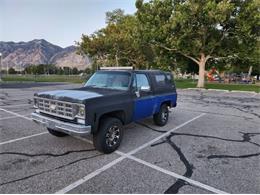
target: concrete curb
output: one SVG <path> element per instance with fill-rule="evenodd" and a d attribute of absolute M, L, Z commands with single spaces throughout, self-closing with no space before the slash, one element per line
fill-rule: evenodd
<path fill-rule="evenodd" d="M 207 90 L 212 91 L 216 91 L 227 92 L 231 92 L 228 90 L 216 89 L 208 89 Z"/>
<path fill-rule="evenodd" d="M 245 93 L 258 94 L 257 92 L 247 91 L 233 90 L 234 91 L 229 91 L 232 92 L 243 93 L 247 92 Z"/>
<path fill-rule="evenodd" d="M 224 92 L 228 93 L 226 92 L 233 93 L 246 93 L 253 94 L 255 95 L 260 94 L 260 92 L 256 93 L 258 92 L 248 91 L 232 90 L 228 90 L 216 89 L 212 89 L 196 88 L 187 88 L 185 89 L 178 89 L 181 90 L 188 90 L 203 91 L 215 91 Z"/>
<path fill-rule="evenodd" d="M 204 91 L 208 89 L 203 88 L 186 88 L 189 90 L 193 90 Z"/>

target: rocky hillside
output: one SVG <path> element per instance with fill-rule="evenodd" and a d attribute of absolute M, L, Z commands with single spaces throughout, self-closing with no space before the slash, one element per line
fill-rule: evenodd
<path fill-rule="evenodd" d="M 54 64 L 58 67 L 70 67 L 74 68 L 75 67 L 80 70 L 83 70 L 90 66 L 90 59 L 87 57 L 82 57 L 82 56 L 77 54 L 76 51 L 76 47 L 74 46 L 70 46 L 63 49 L 63 50 L 57 53 L 50 58 L 49 63 Z"/>
<path fill-rule="evenodd" d="M 19 43 L 11 42 L 4 42 L 0 41 L 0 53 L 2 53 L 2 60 L 3 70 L 6 66 L 15 68 L 16 69 L 24 68 L 29 65 L 34 64 L 34 65 L 41 64 L 54 64 L 60 67 L 75 67 L 81 70 L 86 68 L 90 66 L 90 59 L 86 56 L 84 57 L 76 53 L 76 46 L 71 46 L 66 48 L 62 48 L 56 45 L 50 43 L 45 40 L 41 39 L 37 39 L 27 42 L 17 42 Z"/>

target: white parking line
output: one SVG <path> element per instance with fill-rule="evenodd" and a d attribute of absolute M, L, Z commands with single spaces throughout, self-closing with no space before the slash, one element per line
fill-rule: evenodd
<path fill-rule="evenodd" d="M 213 187 L 202 183 L 186 177 L 178 174 L 174 172 L 167 170 L 155 165 L 141 159 L 135 157 L 126 153 L 122 152 L 118 150 L 114 152 L 122 157 L 126 157 L 128 159 L 134 160 L 134 161 L 144 165 L 161 172 L 163 173 L 171 176 L 178 179 L 181 179 L 193 185 L 217 194 L 228 194 L 228 193 L 217 189 Z M 79 138 L 80 139 L 88 143 L 93 144 L 93 143 L 91 140 Z M 78 138 L 77 136 L 76 138 Z M 61 191 L 60 193 L 62 193 Z"/>
<path fill-rule="evenodd" d="M 0 108 L 6 108 L 15 107 L 26 106 L 30 105 L 29 106 L 31 105 L 32 107 L 32 104 L 28 104 L 27 102 L 27 104 L 23 104 L 11 105 L 1 105 Z"/>
<path fill-rule="evenodd" d="M 114 152 L 119 155 L 135 161 L 151 168 L 166 174 L 178 179 L 181 179 L 189 183 L 199 187 L 203 189 L 205 189 L 211 192 L 218 194 L 228 194 L 228 193 L 217 189 L 213 187 L 202 183 L 191 179 L 183 176 L 171 171 L 169 171 L 160 167 L 143 160 L 140 159 L 133 156 L 128 153 L 126 153 L 122 152 L 118 150 Z M 83 138 L 78 138 L 80 139 L 88 143 L 92 144 L 94 143 L 90 140 Z M 59 191 L 59 193 L 63 193 L 61 192 Z M 90 179 L 94 177 L 89 178 Z M 83 181 L 82 179 L 81 182 Z M 79 137 L 75 137 L 77 138 Z"/>
<path fill-rule="evenodd" d="M 122 156 L 116 159 L 104 166 L 87 175 L 81 179 L 73 183 L 68 186 L 57 192 L 55 193 L 58 194 L 65 194 L 65 193 L 70 191 L 80 185 L 84 183 L 90 179 L 98 175 L 108 169 L 120 162 L 127 157 Z"/>
<path fill-rule="evenodd" d="M 188 178 L 173 172 L 167 170 L 140 159 L 133 156 L 131 155 L 139 151 L 155 142 L 168 135 L 174 131 L 205 115 L 205 113 L 203 113 L 198 116 L 176 127 L 156 138 L 127 153 L 125 153 L 118 151 L 114 152 L 120 155 L 122 155 L 121 156 L 104 166 L 87 175 L 81 179 L 73 183 L 68 186 L 57 192 L 55 193 L 62 194 L 66 193 L 68 192 L 87 181 L 96 176 L 127 158 L 135 161 L 149 167 L 166 174 L 176 178 L 181 179 L 189 183 L 199 187 L 205 189 L 214 193 L 226 194 L 226 192 L 219 190 L 215 188 L 199 182 Z M 49 133 L 47 132 L 43 132 L 41 133 L 40 133 L 11 140 L 3 142 L 0 143 L 0 145 L 2 145 L 22 140 L 41 135 Z M 7 117 L 4 119 L 11 118 L 20 117 L 24 118 L 28 120 L 32 120 L 29 118 L 24 116 L 4 109 L 0 108 L 0 110 L 7 112 L 11 114 L 16 115 L 15 117 Z M 93 143 L 93 142 L 87 139 L 81 139 L 89 143 Z"/>
<path fill-rule="evenodd" d="M 126 153 L 130 155 L 131 155 L 137 152 L 150 145 L 164 137 L 168 136 L 170 134 L 180 128 L 192 122 L 197 119 L 198 119 L 203 116 L 207 114 L 203 113 L 199 115 L 200 116 L 195 117 L 192 119 L 174 128 L 170 130 L 165 133 L 164 133 L 152 140 L 142 145 L 135 149 L 130 152 Z"/>
<path fill-rule="evenodd" d="M 124 159 L 126 158 L 126 156 L 122 156 L 117 159 L 116 159 L 104 166 L 87 175 L 81 179 L 69 185 L 55 193 L 62 194 L 64 194 L 70 191 L 80 185 L 84 183 L 90 179 L 96 176 L 106 170 L 110 168 L 120 162 Z M 148 146 L 162 138 L 168 135 L 178 129 L 201 117 L 205 115 L 204 113 L 203 113 L 198 116 L 172 129 L 158 137 L 146 143 L 131 151 L 127 153 L 127 155 L 131 155 Z"/>
<path fill-rule="evenodd" d="M 0 108 L 0 110 L 2 110 L 3 111 L 11 114 L 25 119 L 28 120 L 32 121 L 32 119 L 19 114 L 15 113 L 11 111 L 6 110 L 2 108 Z"/>
<path fill-rule="evenodd" d="M 28 136 L 23 137 L 11 140 L 3 142 L 0 143 L 0 145 L 3 145 L 18 141 L 26 139 L 37 136 L 49 133 L 47 132 L 43 132 L 41 133 L 35 134 Z"/>
<path fill-rule="evenodd" d="M 0 120 L 4 120 L 16 118 L 21 117 L 19 116 L 12 116 L 8 117 L 0 118 Z M 31 115 L 21 115 L 25 117 L 29 116 Z"/>
<path fill-rule="evenodd" d="M 183 180 L 195 186 L 197 186 L 203 189 L 205 189 L 211 192 L 218 194 L 227 194 L 227 192 L 222 191 L 210 186 L 197 181 L 191 179 L 183 176 L 171 171 L 167 170 L 155 165 L 148 162 L 140 159 L 128 154 L 123 153 L 119 151 L 116 152 L 116 153 L 129 159 L 131 159 L 139 163 L 149 167 L 158 171 L 164 173 L 173 177 L 176 178 Z"/>

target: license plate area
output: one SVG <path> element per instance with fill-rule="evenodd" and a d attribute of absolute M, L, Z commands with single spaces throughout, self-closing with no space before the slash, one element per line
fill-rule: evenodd
<path fill-rule="evenodd" d="M 55 129 L 55 125 L 56 126 L 54 122 L 50 121 L 48 121 L 48 125 L 47 126 L 52 129 Z"/>

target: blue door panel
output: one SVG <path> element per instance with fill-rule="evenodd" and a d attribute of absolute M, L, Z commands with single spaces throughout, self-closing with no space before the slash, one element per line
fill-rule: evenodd
<path fill-rule="evenodd" d="M 132 120 L 136 121 L 150 116 L 153 114 L 154 107 L 155 105 L 154 98 L 150 96 L 150 97 L 138 99 L 135 101 L 134 112 L 134 119 Z"/>

